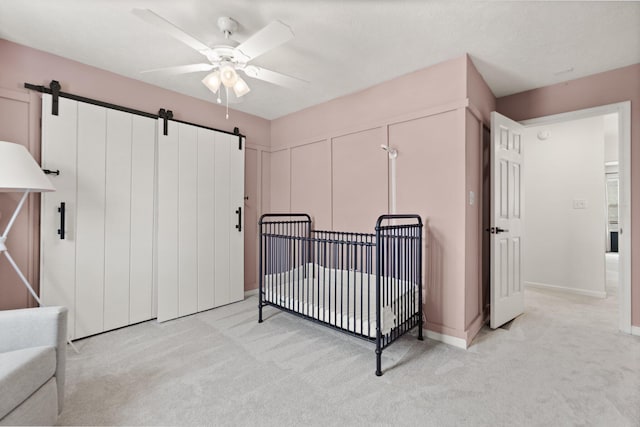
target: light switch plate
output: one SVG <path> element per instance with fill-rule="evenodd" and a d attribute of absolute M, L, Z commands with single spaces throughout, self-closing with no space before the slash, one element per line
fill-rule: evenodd
<path fill-rule="evenodd" d="M 573 202 L 573 209 L 585 209 L 587 208 L 587 204 L 586 200 L 582 199 L 574 199 Z"/>

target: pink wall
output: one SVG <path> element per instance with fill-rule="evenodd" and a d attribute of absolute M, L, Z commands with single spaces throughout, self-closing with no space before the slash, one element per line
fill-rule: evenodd
<path fill-rule="evenodd" d="M 389 199 L 389 167 L 386 153 L 379 148 L 382 143 L 398 148 L 397 171 L 397 211 L 419 213 L 427 225 L 425 232 L 425 327 L 429 330 L 458 338 L 469 343 L 483 322 L 479 262 L 479 205 L 466 209 L 467 194 L 471 188 L 479 195 L 481 117 L 488 116 L 496 100 L 467 56 L 462 56 L 381 84 L 371 88 L 312 107 L 272 121 L 271 128 L 271 211 L 304 210 L 316 218 L 316 227 L 324 227 L 330 215 L 333 230 L 372 232 L 377 216 L 388 211 Z"/>
<path fill-rule="evenodd" d="M 332 176 L 329 182 L 332 196 L 332 228 L 336 230 L 366 233 L 371 233 L 379 215 L 388 212 L 389 203 L 388 196 L 388 164 L 387 155 L 380 146 L 387 143 L 387 135 L 386 128 L 378 127 L 331 138 L 332 170 Z"/>
<path fill-rule="evenodd" d="M 586 77 L 497 99 L 497 111 L 515 120 L 523 120 L 625 101 L 631 101 L 631 216 L 633 224 L 631 239 L 631 262 L 632 324 L 640 327 L 640 273 L 637 268 L 640 264 L 640 229 L 637 225 L 640 220 L 640 197 L 637 190 L 640 186 L 640 172 L 637 168 L 640 164 L 640 63 L 630 66 Z"/>
<path fill-rule="evenodd" d="M 270 183 L 270 191 L 268 199 L 270 204 L 270 208 L 267 212 L 283 213 L 284 212 L 291 212 L 291 154 L 289 149 L 270 152 L 269 156 L 270 170 L 271 172 L 269 181 Z"/>
<path fill-rule="evenodd" d="M 465 130 L 465 179 L 466 197 L 464 201 L 465 205 L 465 221 L 466 225 L 465 244 L 465 330 L 474 329 L 473 334 L 479 330 L 483 320 L 482 294 L 481 279 L 481 241 L 482 237 L 481 186 L 482 179 L 481 162 L 481 121 L 467 109 L 464 116 Z M 474 195 L 474 201 L 471 205 L 471 191 Z"/>
<path fill-rule="evenodd" d="M 469 57 L 467 55 L 467 92 L 469 103 L 465 116 L 465 136 L 466 140 L 465 169 L 466 176 L 465 213 L 466 232 L 465 257 L 466 286 L 465 291 L 465 325 L 467 344 L 471 341 L 482 326 L 486 316 L 484 301 L 488 300 L 487 287 L 482 285 L 483 269 L 487 269 L 491 266 L 483 265 L 482 249 L 483 227 L 482 206 L 483 196 L 483 150 L 482 132 L 483 124 L 490 127 L 490 113 L 495 110 L 495 97 Z M 474 204 L 470 202 L 470 192 L 474 193 Z"/>
<path fill-rule="evenodd" d="M 397 205 L 399 213 L 419 213 L 426 225 L 425 242 L 426 255 L 424 307 L 426 318 L 425 327 L 435 332 L 466 339 L 464 315 L 465 285 L 465 224 L 464 201 L 465 171 L 464 108 L 395 124 L 389 126 L 389 144 L 398 149 Z"/>
<path fill-rule="evenodd" d="M 32 129 L 33 118 L 38 116 L 38 111 L 32 106 L 31 101 L 38 98 L 25 93 L 12 91 L 0 88 L 0 140 L 4 140 L 23 144 L 36 156 L 39 152 L 39 148 L 36 143 L 35 133 Z M 37 215 L 39 211 L 39 195 L 31 195 L 13 226 L 7 242 L 7 246 L 13 258 L 20 267 L 30 284 L 38 277 L 38 258 L 32 257 L 37 251 L 39 237 Z M 3 255 L 0 259 L 0 308 L 19 308 L 31 306 L 36 302 L 31 299 L 27 290 L 22 284 L 8 262 Z M 0 193 L 0 233 L 3 232 L 21 196 L 19 193 Z"/>
<path fill-rule="evenodd" d="M 391 120 L 398 116 L 415 113 L 429 108 L 441 106 L 453 101 L 466 99 L 466 85 L 464 85 L 466 56 L 462 56 L 355 93 L 273 120 L 271 124 L 271 145 L 273 149 L 324 139 L 329 135 L 345 135 L 352 129 L 360 130 L 373 127 L 368 125 Z"/>
<path fill-rule="evenodd" d="M 254 148 L 247 147 L 245 151 L 245 196 L 246 196 L 244 213 L 245 219 L 244 223 L 245 241 L 244 251 L 245 269 L 245 273 L 244 277 L 246 290 L 255 288 L 255 283 L 257 283 L 257 236 L 258 230 L 257 226 L 258 218 L 261 213 L 260 206 L 260 181 L 258 173 L 260 165 L 259 166 L 260 151 Z"/>
<path fill-rule="evenodd" d="M 255 156 L 249 153 L 245 176 L 247 188 L 262 202 L 261 191 L 261 177 L 255 168 L 270 142 L 270 121 L 237 111 L 232 111 L 229 120 L 225 120 L 223 108 L 215 104 L 187 96 L 60 57 L 0 39 L 0 56 L 2 63 L 0 70 L 0 114 L 3 118 L 0 128 L 0 139 L 14 140 L 27 146 L 35 157 L 39 158 L 40 135 L 39 122 L 40 100 L 35 93 L 24 89 L 24 82 L 47 86 L 54 79 L 61 83 L 63 91 L 156 114 L 160 108 L 172 109 L 175 118 L 229 131 L 237 126 L 247 137 L 247 148 L 255 149 Z M 20 265 L 28 275 L 30 281 L 37 287 L 38 245 L 38 231 L 37 227 L 39 215 L 37 201 L 35 197 L 26 208 L 8 242 L 10 249 L 17 257 Z M 12 271 L 7 269 L 6 262 L 0 262 L 0 309 L 20 307 L 28 304 L 26 292 Z M 13 203 L 7 195 L 0 195 L 0 226 L 3 227 L 13 209 Z M 255 288 L 255 266 L 245 264 L 246 289 Z M 248 228 L 245 237 L 246 250 L 255 252 L 256 244 L 255 228 Z M 245 221 L 254 221 L 258 219 L 246 217 Z M 252 216 L 258 215 L 253 209 Z M 20 119 L 12 119 L 17 114 Z"/>
<path fill-rule="evenodd" d="M 327 149 L 329 144 L 327 140 L 296 147 L 291 150 L 291 212 L 314 212 L 314 222 L 319 229 L 331 229 L 331 193 L 329 187 L 322 184 L 331 180 L 331 151 Z"/>

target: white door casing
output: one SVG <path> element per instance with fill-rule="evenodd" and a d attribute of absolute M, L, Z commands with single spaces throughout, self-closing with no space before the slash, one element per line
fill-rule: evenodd
<path fill-rule="evenodd" d="M 491 117 L 491 218 L 491 273 L 490 300 L 491 306 L 490 327 L 495 329 L 508 322 L 524 312 L 524 297 L 522 275 L 522 255 L 523 251 L 522 232 L 523 209 L 522 178 L 522 166 L 524 141 L 522 140 L 523 126 L 493 111 Z"/>
<path fill-rule="evenodd" d="M 525 126 L 536 126 L 547 124 L 563 122 L 613 113 L 618 113 L 618 129 L 619 177 L 619 250 L 619 288 L 618 292 L 619 330 L 625 333 L 633 333 L 631 321 L 631 238 L 631 190 L 630 186 L 631 178 L 631 105 L 630 100 L 618 103 L 610 104 L 578 110 L 525 120 L 521 123 Z"/>

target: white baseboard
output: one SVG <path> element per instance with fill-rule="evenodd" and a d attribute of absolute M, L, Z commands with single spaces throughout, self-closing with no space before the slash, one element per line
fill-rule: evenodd
<path fill-rule="evenodd" d="M 258 289 L 252 289 L 254 290 L 245 291 L 244 293 L 244 297 L 246 298 L 251 296 L 259 294 L 258 293 Z"/>
<path fill-rule="evenodd" d="M 427 338 L 441 342 L 459 348 L 466 350 L 468 347 L 465 339 L 460 338 L 447 335 L 439 333 L 425 329 L 423 329 L 423 333 Z"/>
<path fill-rule="evenodd" d="M 640 336 L 640 327 L 638 326 L 631 326 L 631 334 L 636 336 Z"/>
<path fill-rule="evenodd" d="M 534 282 L 524 282 L 526 287 L 544 289 L 586 296 L 604 299 L 607 296 L 605 291 L 595 291 L 573 288 Z"/>

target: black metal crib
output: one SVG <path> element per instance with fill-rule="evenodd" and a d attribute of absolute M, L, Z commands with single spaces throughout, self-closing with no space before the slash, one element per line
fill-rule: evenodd
<path fill-rule="evenodd" d="M 374 234 L 313 230 L 310 216 L 306 214 L 283 213 L 262 215 L 259 222 L 260 235 L 259 256 L 259 322 L 263 321 L 262 311 L 264 306 L 273 306 L 282 310 L 369 341 L 376 343 L 376 376 L 382 375 L 381 356 L 383 349 L 413 328 L 418 326 L 418 339 L 422 341 L 422 221 L 419 215 L 382 215 L 377 220 Z"/>

